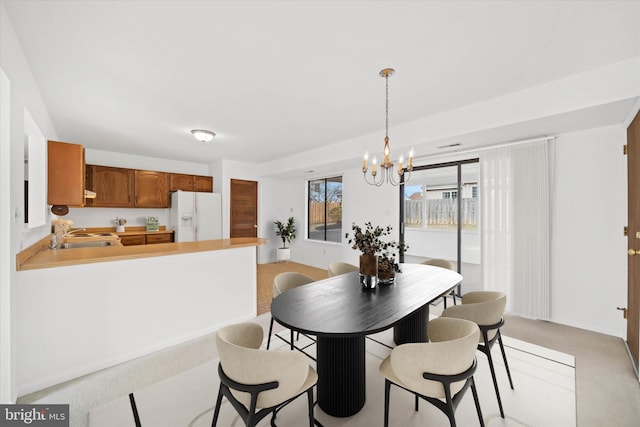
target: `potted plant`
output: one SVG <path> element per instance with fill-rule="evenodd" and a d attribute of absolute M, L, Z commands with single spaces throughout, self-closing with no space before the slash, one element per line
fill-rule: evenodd
<path fill-rule="evenodd" d="M 286 223 L 279 221 L 275 221 L 274 223 L 276 227 L 276 236 L 280 237 L 282 241 L 282 247 L 277 249 L 277 262 L 290 260 L 290 248 L 287 248 L 287 244 L 290 244 L 295 237 L 295 221 L 294 217 L 289 217 Z"/>
<path fill-rule="evenodd" d="M 401 273 L 400 267 L 396 259 L 396 255 L 404 253 L 409 248 L 406 244 L 393 241 L 383 243 L 383 247 L 378 259 L 378 281 L 382 284 L 390 284 L 395 282 L 395 273 Z"/>

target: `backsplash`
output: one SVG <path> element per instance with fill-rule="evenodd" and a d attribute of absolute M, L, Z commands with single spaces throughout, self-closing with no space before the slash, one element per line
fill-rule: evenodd
<path fill-rule="evenodd" d="M 132 208 L 70 208 L 68 214 L 63 218 L 73 220 L 73 228 L 100 227 L 115 227 L 114 219 L 117 217 L 127 219 L 126 226 L 146 226 L 146 216 L 153 216 L 158 217 L 159 224 L 166 226 L 169 230 L 169 209 L 154 209 Z"/>

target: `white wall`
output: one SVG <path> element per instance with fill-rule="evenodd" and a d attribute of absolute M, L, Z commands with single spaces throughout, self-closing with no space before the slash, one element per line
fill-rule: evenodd
<path fill-rule="evenodd" d="M 626 239 L 623 235 L 623 228 L 627 223 L 627 196 L 626 157 L 622 153 L 622 147 L 626 142 L 626 128 L 620 125 L 558 135 L 555 145 L 555 187 L 552 191 L 551 251 L 552 255 L 551 274 L 551 321 L 622 337 L 626 336 L 626 323 L 617 307 L 627 306 L 627 266 Z"/>
<path fill-rule="evenodd" d="M 0 67 L 7 78 L 3 82 L 2 105 L 2 136 L 0 140 L 2 147 L 2 164 L 0 204 L 3 214 L 0 218 L 3 244 L 0 254 L 3 271 L 0 282 L 0 293 L 3 303 L 0 314 L 0 400 L 3 404 L 15 402 L 17 395 L 16 369 L 20 361 L 16 354 L 17 345 L 15 295 L 17 290 L 15 264 L 15 254 L 47 234 L 47 226 L 30 229 L 25 226 L 23 221 L 24 203 L 23 189 L 24 175 L 23 159 L 24 151 L 24 110 L 29 111 L 34 121 L 45 137 L 56 140 L 56 134 L 41 96 L 30 70 L 5 9 L 4 4 L 0 4 Z M 9 91 L 5 93 L 6 85 L 10 86 Z"/>
<path fill-rule="evenodd" d="M 256 317 L 256 253 L 254 247 L 240 248 L 187 254 L 24 271 L 19 272 L 16 300 L 18 348 L 16 356 L 19 361 L 17 374 L 19 396 L 31 392 L 210 333 L 227 324 L 247 320 Z"/>

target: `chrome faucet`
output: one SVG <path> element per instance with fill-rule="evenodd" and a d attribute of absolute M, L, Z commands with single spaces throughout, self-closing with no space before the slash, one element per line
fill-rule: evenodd
<path fill-rule="evenodd" d="M 87 230 L 84 228 L 80 228 L 80 229 L 76 229 L 69 231 L 63 231 L 61 236 L 59 237 L 56 235 L 60 232 L 54 232 L 51 236 L 49 248 L 52 249 L 58 249 L 60 241 L 61 242 L 67 236 L 74 233 Z"/>

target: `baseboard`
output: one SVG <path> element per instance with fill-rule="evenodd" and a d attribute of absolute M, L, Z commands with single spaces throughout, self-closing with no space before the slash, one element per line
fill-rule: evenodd
<path fill-rule="evenodd" d="M 634 358 L 630 348 L 629 349 L 628 341 L 624 340 L 624 344 L 632 366 L 636 377 L 639 381 L 640 383 L 640 374 L 638 366 Z"/>

